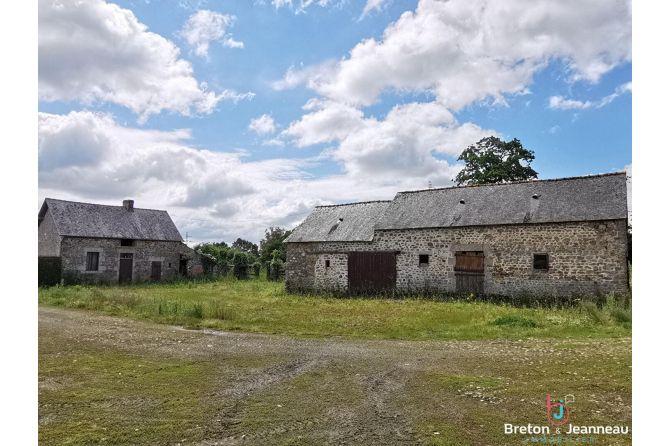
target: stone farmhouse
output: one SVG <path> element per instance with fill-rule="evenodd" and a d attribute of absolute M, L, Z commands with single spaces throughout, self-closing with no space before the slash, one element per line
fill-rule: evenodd
<path fill-rule="evenodd" d="M 333 290 L 360 292 L 398 289 L 411 292 L 429 291 L 505 295 L 537 294 L 542 295 L 571 295 L 587 293 L 626 292 L 629 288 L 627 254 L 627 193 L 625 172 L 602 175 L 475 186 L 457 187 L 401 192 L 392 200 L 317 207 L 287 238 L 286 284 L 288 291 Z"/>
<path fill-rule="evenodd" d="M 166 211 L 134 208 L 134 200 L 123 200 L 123 206 L 113 206 L 66 201 L 46 198 L 38 215 L 38 256 L 61 257 L 62 277 L 75 276 L 80 282 L 94 284 L 169 280 L 182 276 L 196 276 L 203 273 L 199 255 L 184 243 L 180 234 Z"/>

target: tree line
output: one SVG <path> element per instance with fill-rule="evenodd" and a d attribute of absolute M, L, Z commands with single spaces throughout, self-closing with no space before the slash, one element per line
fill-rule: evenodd
<path fill-rule="evenodd" d="M 286 260 L 286 247 L 283 242 L 292 232 L 279 227 L 271 227 L 266 229 L 264 238 L 257 244 L 241 238 L 236 239 L 230 246 L 225 242 L 201 243 L 193 247 L 201 255 L 204 269 L 206 274 L 227 274 L 231 272 L 237 279 L 247 279 L 251 271 L 258 278 L 261 268 L 266 267 L 268 272 L 268 279 L 273 280 L 279 279 L 283 265 Z"/>

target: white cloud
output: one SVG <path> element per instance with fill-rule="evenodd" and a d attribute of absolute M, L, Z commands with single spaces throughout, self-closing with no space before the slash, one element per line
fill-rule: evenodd
<path fill-rule="evenodd" d="M 363 112 L 353 107 L 330 101 L 313 100 L 305 107 L 313 111 L 294 122 L 281 135 L 285 137 L 293 137 L 295 144 L 302 147 L 320 143 L 335 142 L 339 145 L 328 152 L 331 158 L 342 162 L 347 173 L 355 178 L 373 178 L 380 181 L 388 181 L 403 175 L 409 178 L 431 180 L 436 184 L 450 183 L 461 167 L 452 165 L 435 154 L 457 157 L 467 146 L 486 136 L 497 135 L 494 131 L 482 129 L 471 123 L 461 125 L 445 107 L 438 103 L 413 103 L 395 106 L 382 121 L 372 118 L 364 118 Z"/>
<path fill-rule="evenodd" d="M 217 12 L 206 10 L 199 10 L 188 19 L 180 33 L 180 34 L 188 43 L 193 49 L 196 55 L 204 58 L 208 58 L 209 43 L 212 41 L 219 41 L 225 46 L 233 48 L 243 48 L 245 44 L 234 40 L 230 34 L 226 33 L 226 29 L 234 23 L 236 17 L 232 15 L 225 15 Z"/>
<path fill-rule="evenodd" d="M 253 131 L 260 135 L 265 135 L 273 133 L 276 131 L 276 126 L 274 120 L 271 116 L 265 114 L 257 118 L 251 120 L 248 128 Z"/>
<path fill-rule="evenodd" d="M 372 105 L 383 91 L 392 90 L 417 93 L 426 92 L 435 95 L 437 101 L 452 110 L 458 110 L 474 102 L 490 99 L 497 103 L 505 104 L 504 95 L 525 93 L 535 73 L 545 67 L 550 60 L 563 60 L 572 80 L 584 79 L 596 83 L 602 75 L 621 63 L 631 61 L 631 2 L 624 0 L 596 0 L 589 2 L 557 0 L 511 0 L 503 2 L 492 2 L 484 0 L 421 0 L 415 12 L 405 12 L 398 21 L 387 27 L 381 41 L 370 39 L 362 41 L 352 49 L 348 58 L 342 58 L 333 70 L 317 70 L 313 67 L 290 73 L 292 79 L 302 81 L 324 97 L 356 106 Z"/>
<path fill-rule="evenodd" d="M 361 15 L 361 19 L 362 18 L 374 9 L 378 11 L 381 10 L 382 4 L 387 0 L 367 0 L 366 4 L 363 11 Z"/>
<path fill-rule="evenodd" d="M 252 92 L 241 95 L 229 90 L 217 93 L 208 89 L 206 83 L 198 83 L 193 76 L 193 68 L 189 62 L 179 58 L 179 49 L 169 40 L 147 30 L 146 25 L 139 23 L 132 12 L 101 0 L 80 1 L 74 0 L 40 0 L 38 9 L 39 31 L 38 41 L 39 73 L 39 99 L 43 101 L 80 101 L 86 103 L 98 101 L 112 102 L 128 108 L 139 115 L 139 122 L 143 123 L 151 115 L 165 110 L 190 116 L 193 112 L 207 114 L 213 112 L 219 101 L 226 99 L 236 100 L 253 97 Z"/>
<path fill-rule="evenodd" d="M 630 82 L 621 85 L 615 89 L 615 92 L 597 101 L 584 101 L 568 99 L 561 96 L 554 96 L 550 97 L 549 104 L 549 108 L 564 110 L 577 109 L 600 108 L 610 103 L 622 94 L 629 92 L 632 92 L 632 82 Z"/>
<path fill-rule="evenodd" d="M 480 129 L 469 124 L 458 126 L 449 113 L 435 105 L 410 104 L 396 108 L 384 121 L 368 118 L 351 138 L 335 134 L 343 148 L 335 151 L 335 159 L 344 162 L 345 173 L 316 178 L 310 173 L 324 158 L 245 161 L 247 151 L 219 152 L 193 148 L 188 144 L 192 133 L 187 129 L 164 131 L 130 128 L 119 125 L 112 115 L 87 112 L 72 112 L 66 115 L 38 113 L 39 199 L 50 197 L 118 205 L 124 197 L 136 199 L 136 206 L 168 210 L 182 233 L 188 232 L 193 241 L 231 241 L 241 236 L 257 243 L 266 227 L 277 224 L 292 229 L 316 205 L 360 200 L 391 199 L 397 191 L 427 187 L 429 180 L 436 186 L 448 186 L 460 168 L 430 156 L 431 146 L 445 153 L 455 152 L 479 137 Z M 425 128 L 437 122 L 445 122 L 444 131 Z M 401 166 L 402 161 L 418 166 Z M 377 133 L 379 140 L 368 140 Z M 380 161 L 389 165 L 375 167 Z M 399 124 L 406 121 L 404 128 Z"/>

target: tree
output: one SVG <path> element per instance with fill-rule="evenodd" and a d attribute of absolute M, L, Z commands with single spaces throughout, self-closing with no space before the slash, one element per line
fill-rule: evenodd
<path fill-rule="evenodd" d="M 244 252 L 253 256 L 256 257 L 258 256 L 258 245 L 243 239 L 239 238 L 232 243 L 231 248 L 235 250 Z"/>
<path fill-rule="evenodd" d="M 278 251 L 278 258 L 285 262 L 286 260 L 286 247 L 283 241 L 290 235 L 291 231 L 287 231 L 279 227 L 271 227 L 266 230 L 264 239 L 260 241 L 260 258 L 261 262 L 266 263 L 272 261 L 272 255 L 275 250 Z"/>
<path fill-rule="evenodd" d="M 495 137 L 488 137 L 482 139 L 474 145 L 469 146 L 457 159 L 466 162 L 465 168 L 458 175 L 455 180 L 458 185 L 469 185 L 498 183 L 529 180 L 537 178 L 537 172 L 530 167 L 530 163 L 535 159 L 534 152 L 523 148 L 521 142 L 517 139 L 507 142 Z"/>

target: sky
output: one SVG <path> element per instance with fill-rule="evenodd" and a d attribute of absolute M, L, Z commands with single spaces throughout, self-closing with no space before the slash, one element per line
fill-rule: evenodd
<path fill-rule="evenodd" d="M 507 0 L 503 2 L 476 0 L 319 0 L 238 0 L 234 1 L 146 0 L 107 2 L 100 0 L 38 0 L 38 199 L 51 198 L 119 205 L 123 199 L 134 199 L 137 208 L 166 209 L 189 244 L 211 241 L 233 242 L 238 236 L 257 243 L 269 226 L 296 227 L 316 205 L 392 199 L 397 191 L 451 186 L 463 164 L 456 159 L 463 150 L 483 137 L 517 138 L 537 156 L 532 164 L 540 179 L 585 175 L 627 170 L 632 178 L 632 53 L 631 2 L 614 0 Z"/>

